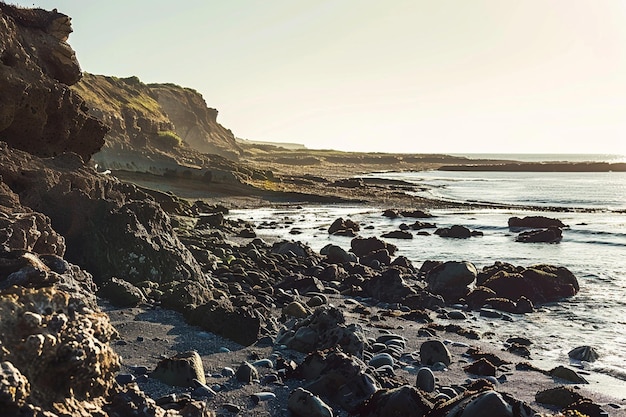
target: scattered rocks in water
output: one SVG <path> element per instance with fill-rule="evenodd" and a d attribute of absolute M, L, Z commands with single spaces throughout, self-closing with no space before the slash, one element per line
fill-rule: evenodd
<path fill-rule="evenodd" d="M 150 375 L 151 377 L 159 380 L 169 385 L 185 387 L 194 387 L 194 379 L 204 384 L 206 381 L 202 361 L 197 351 L 189 351 L 183 352 L 171 357 L 160 360 L 155 369 Z"/>
<path fill-rule="evenodd" d="M 595 348 L 591 346 L 580 346 L 573 349 L 568 352 L 568 356 L 572 359 L 589 362 L 593 362 L 597 360 L 600 356 Z"/>

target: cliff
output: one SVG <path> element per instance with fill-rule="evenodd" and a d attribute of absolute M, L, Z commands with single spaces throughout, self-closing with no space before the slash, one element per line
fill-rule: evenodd
<path fill-rule="evenodd" d="M 86 112 L 83 99 L 68 87 L 80 79 L 81 71 L 73 50 L 65 41 L 72 30 L 69 17 L 55 11 L 49 12 L 39 9 L 32 10 L 15 8 L 0 2 L 0 139 L 14 147 L 42 157 L 53 156 L 68 152 L 76 152 L 86 161 L 104 144 L 103 136 L 107 129 L 104 124 Z"/>
<path fill-rule="evenodd" d="M 206 182 L 229 183 L 242 183 L 253 177 L 264 178 L 266 174 L 248 168 L 236 160 L 241 151 L 231 131 L 216 123 L 217 111 L 207 107 L 201 95 L 193 90 L 169 84 L 145 84 L 136 77 L 122 78 L 100 75 L 84 74 L 82 79 L 71 88 L 85 99 L 91 113 L 110 129 L 105 138 L 105 143 L 101 150 L 92 157 L 100 170 L 123 171 L 173 177 L 195 178 Z"/>
<path fill-rule="evenodd" d="M 175 133 L 193 148 L 203 153 L 216 154 L 235 160 L 244 152 L 230 129 L 225 128 L 217 122 L 218 110 L 207 107 L 205 100 L 199 92 L 189 88 L 185 88 L 172 84 L 149 84 L 149 88 L 162 108 L 173 123 Z"/>
<path fill-rule="evenodd" d="M 122 277 L 128 282 L 150 279 L 159 284 L 192 282 L 207 290 L 213 285 L 191 253 L 181 242 L 175 233 L 169 217 L 152 195 L 170 203 L 170 210 L 186 210 L 188 206 L 168 195 L 147 194 L 137 187 L 98 173 L 86 162 L 102 147 L 107 129 L 103 122 L 89 114 L 82 98 L 67 86 L 80 79 L 81 73 L 73 51 L 65 41 L 71 31 L 70 18 L 55 11 L 21 9 L 0 3 L 0 415 L 7 416 L 130 415 L 130 411 L 115 411 L 116 404 L 152 415 L 165 415 L 165 411 L 137 390 L 131 392 L 114 379 L 120 368 L 120 359 L 110 346 L 117 334 L 107 315 L 99 310 L 95 292 L 116 277 Z"/>

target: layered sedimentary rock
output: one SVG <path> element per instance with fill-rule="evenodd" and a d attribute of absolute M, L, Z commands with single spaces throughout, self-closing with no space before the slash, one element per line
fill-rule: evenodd
<path fill-rule="evenodd" d="M 80 79 L 81 71 L 73 51 L 65 41 L 71 31 L 70 18 L 60 13 L 37 9 L 33 10 L 19 9 L 0 2 L 0 92 L 0 138 L 12 146 L 42 157 L 58 155 L 64 152 L 75 152 L 87 161 L 104 143 L 103 136 L 106 131 L 105 125 L 86 112 L 83 99 L 67 87 Z"/>

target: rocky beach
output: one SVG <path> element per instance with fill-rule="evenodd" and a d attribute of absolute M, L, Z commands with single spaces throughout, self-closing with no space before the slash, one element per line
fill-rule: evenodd
<path fill-rule="evenodd" d="M 574 340 L 566 362 L 542 365 L 532 362 L 534 341 L 521 332 L 505 338 L 474 325 L 478 320 L 493 327 L 578 295 L 583 284 L 566 266 L 549 263 L 515 265 L 497 260 L 482 269 L 463 259 L 415 264 L 397 252 L 407 234 L 430 233 L 449 239 L 470 239 L 482 233 L 460 225 L 437 228 L 432 221 L 431 209 L 462 207 L 468 210 L 481 206 L 419 197 L 420 186 L 405 181 L 367 177 L 371 172 L 437 169 L 522 169 L 518 164 L 433 154 L 355 153 L 286 148 L 240 140 L 217 122 L 217 110 L 208 107 L 199 92 L 172 84 L 144 84 L 141 80 L 83 73 L 68 40 L 72 19 L 56 10 L 23 9 L 0 2 L 0 416 L 242 416 L 345 417 L 604 416 L 626 416 L 626 382 L 591 373 L 584 365 L 598 360 L 597 340 Z M 365 207 L 384 207 L 379 216 L 404 220 L 404 226 L 391 234 L 363 237 L 365 225 L 339 216 L 319 233 L 349 238 L 349 248 L 329 244 L 317 251 L 298 239 L 260 238 L 260 229 L 290 227 L 292 219 L 278 217 L 270 224 L 257 224 L 229 215 L 233 209 L 347 204 Z M 567 227 L 549 207 L 543 216 L 508 219 L 520 243 L 554 244 Z M 623 170 L 623 164 L 598 164 L 555 169 Z M 536 165 L 524 169 L 540 171 L 556 168 Z"/>

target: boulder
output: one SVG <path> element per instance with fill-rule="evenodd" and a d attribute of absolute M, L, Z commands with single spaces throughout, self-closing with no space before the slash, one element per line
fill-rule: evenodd
<path fill-rule="evenodd" d="M 301 387 L 298 387 L 290 393 L 288 400 L 287 407 L 293 414 L 303 417 L 333 417 L 332 409 L 317 396 Z"/>
<path fill-rule="evenodd" d="M 6 361 L 0 363 L 0 408 L 8 413 L 13 413 L 17 414 L 18 410 L 25 404 L 30 394 L 30 385 L 27 379 L 11 362 Z"/>
<path fill-rule="evenodd" d="M 145 301 L 145 297 L 139 288 L 128 282 L 122 279 L 113 277 L 109 281 L 105 282 L 98 292 L 98 295 L 109 300 L 114 305 L 118 307 L 128 307 L 135 306 Z"/>
<path fill-rule="evenodd" d="M 435 294 L 442 295 L 447 302 L 456 301 L 470 292 L 470 286 L 475 282 L 477 274 L 476 268 L 471 262 L 448 261 L 436 266 L 427 273 L 426 278 L 428 284 L 427 289 Z"/>
<path fill-rule="evenodd" d="M 364 238 L 360 237 L 357 237 L 351 240 L 351 248 L 352 252 L 356 254 L 359 258 L 373 252 L 385 249 L 392 257 L 398 248 L 396 246 L 383 241 L 375 237 Z"/>
<path fill-rule="evenodd" d="M 427 416 L 433 409 L 433 405 L 425 395 L 416 388 L 408 385 L 403 385 L 395 388 L 378 390 L 367 403 L 361 412 L 359 416 L 368 417 L 405 416 Z"/>
<path fill-rule="evenodd" d="M 395 268 L 389 268 L 388 270 L 367 280 L 365 284 L 364 289 L 369 296 L 378 300 L 390 303 L 397 303 L 401 302 L 407 297 L 416 294 L 416 291 L 409 285 L 405 282 L 399 270 Z"/>
<path fill-rule="evenodd" d="M 150 376 L 172 386 L 191 387 L 195 387 L 194 379 L 202 383 L 206 383 L 202 361 L 199 354 L 195 351 L 187 351 L 168 358 L 163 359 L 159 361 L 155 369 Z"/>
<path fill-rule="evenodd" d="M 184 312 L 184 316 L 190 324 L 197 325 L 208 331 L 218 334 L 244 346 L 248 346 L 254 343 L 261 337 L 264 324 L 265 324 L 265 318 L 259 309 L 252 305 L 248 306 L 234 306 L 229 300 L 223 299 L 218 300 L 212 300 L 195 308 L 188 309 Z"/>
<path fill-rule="evenodd" d="M 436 363 L 440 362 L 448 366 L 451 364 L 452 357 L 450 352 L 445 345 L 441 341 L 437 340 L 430 340 L 423 343 L 420 347 L 420 361 L 422 365 L 430 366 Z"/>
<path fill-rule="evenodd" d="M 596 361 L 600 357 L 597 351 L 594 347 L 590 346 L 580 346 L 573 349 L 568 352 L 568 356 L 572 359 L 581 361 L 592 362 Z"/>

